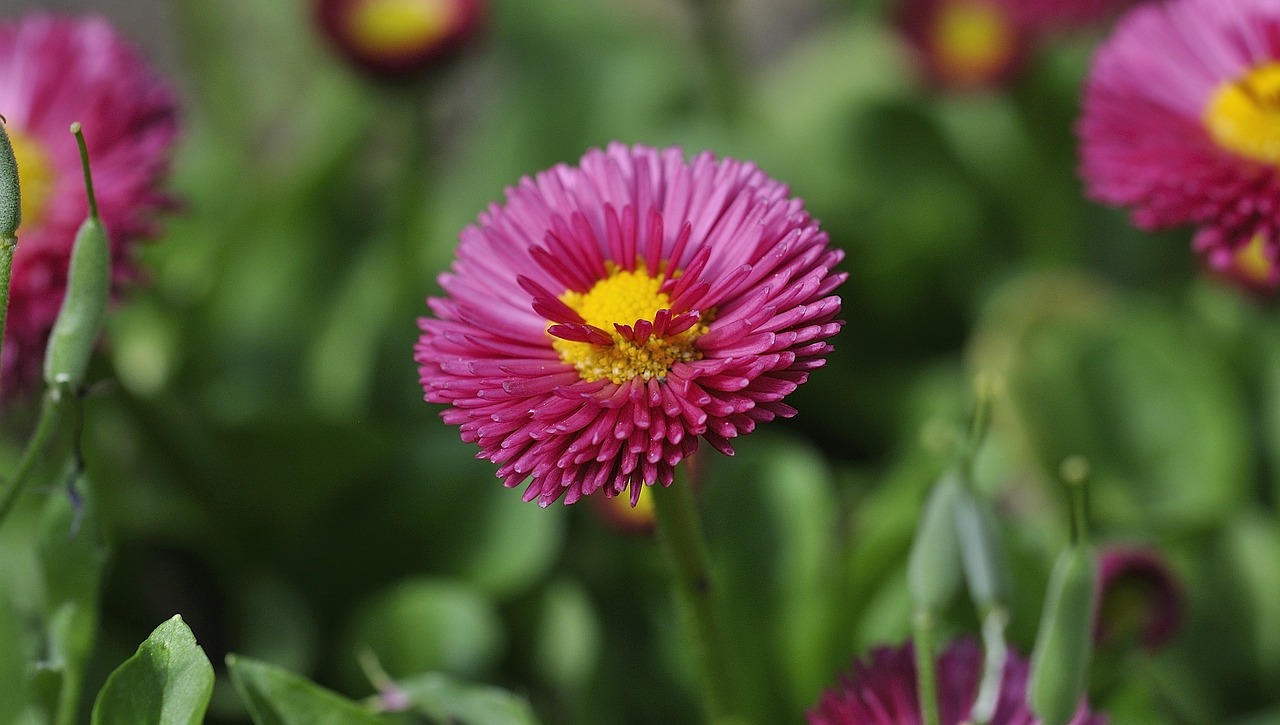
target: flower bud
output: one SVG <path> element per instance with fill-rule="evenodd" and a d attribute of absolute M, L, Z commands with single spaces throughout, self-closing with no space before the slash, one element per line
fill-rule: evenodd
<path fill-rule="evenodd" d="M 461 48 L 479 29 L 483 15 L 483 0 L 317 0 L 315 6 L 318 24 L 336 50 L 361 69 L 386 79 L 401 79 L 418 75 Z"/>
<path fill-rule="evenodd" d="M 104 317 L 110 290 L 110 258 L 108 238 L 100 219 L 90 216 L 82 223 L 75 240 L 69 268 L 66 293 L 47 346 L 44 369 L 45 383 L 51 386 L 68 385 L 74 389 L 82 385 Z"/>
<path fill-rule="evenodd" d="M 11 240 L 21 223 L 21 197 L 17 164 L 13 148 L 4 123 L 0 122 L 0 239 Z"/>
<path fill-rule="evenodd" d="M 1000 540 L 999 528 L 989 503 L 975 495 L 970 488 L 962 486 L 958 494 L 954 511 L 956 529 L 963 568 L 973 602 L 981 612 L 1006 604 L 1009 599 L 1009 582 L 1008 565 Z"/>
<path fill-rule="evenodd" d="M 1084 694 L 1092 651 L 1092 618 L 1098 573 L 1097 557 L 1092 547 L 1085 544 L 1077 544 L 1069 547 L 1060 554 L 1052 571 L 1033 655 L 1027 693 L 1028 704 L 1044 725 L 1066 725 L 1076 712 Z"/>
<path fill-rule="evenodd" d="M 963 486 L 958 473 L 950 470 L 937 482 L 927 498 L 908 559 L 908 588 L 913 602 L 918 611 L 938 612 L 950 604 L 960 583 L 961 562 L 957 544 L 956 517 L 955 511 Z"/>

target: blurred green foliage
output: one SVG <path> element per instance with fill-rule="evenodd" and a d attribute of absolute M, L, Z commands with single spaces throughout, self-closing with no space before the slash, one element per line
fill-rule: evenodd
<path fill-rule="evenodd" d="M 725 610 L 740 697 L 754 722 L 795 722 L 859 652 L 909 634 L 906 559 L 926 490 L 948 464 L 976 372 L 1004 380 L 974 480 L 998 508 L 1014 580 L 1010 634 L 1016 649 L 1029 653 L 1052 559 L 1068 538 L 1056 467 L 1067 454 L 1089 458 L 1098 541 L 1143 541 L 1163 550 L 1186 586 L 1187 620 L 1173 647 L 1157 654 L 1101 650 L 1092 699 L 1117 722 L 1274 722 L 1280 662 L 1280 337 L 1273 310 L 1197 276 L 1185 233 L 1145 235 L 1081 197 L 1071 130 L 1094 36 L 1061 39 L 1041 49 L 1013 87 L 957 94 L 926 87 L 878 2 L 817 2 L 774 41 L 771 24 L 734 3 L 745 93 L 739 117 L 724 119 L 710 100 L 705 59 L 681 2 L 492 0 L 491 26 L 476 48 L 417 87 L 381 87 L 340 64 L 316 38 L 303 1 L 187 0 L 171 4 L 177 47 L 185 129 L 172 180 L 186 204 L 144 254 L 152 279 L 116 310 L 89 379 L 117 381 L 86 399 L 84 524 L 73 537 L 63 472 L 50 462 L 39 480 L 60 483 L 29 494 L 0 532 L 0 692 L 0 722 L 68 722 L 158 624 L 180 613 L 217 672 L 208 722 L 390 722 L 360 701 L 376 692 L 357 657 L 370 650 L 421 714 L 460 722 L 635 723 L 698 721 L 691 669 L 654 542 L 613 532 L 585 505 L 539 509 L 503 487 L 422 398 L 410 352 L 424 300 L 451 259 L 458 231 L 517 179 L 615 139 L 748 157 L 791 186 L 847 255 L 844 330 L 827 365 L 790 399 L 801 415 L 740 440 L 736 458 L 706 455 L 708 485 L 699 493 Z M 34 411 L 18 408 L 6 415 L 0 461 L 10 471 Z M 945 635 L 977 632 L 971 605 L 958 601 L 940 623 Z M 1123 663 L 1125 677 L 1106 677 L 1107 663 Z M 40 671 L 21 686 L 26 662 Z"/>

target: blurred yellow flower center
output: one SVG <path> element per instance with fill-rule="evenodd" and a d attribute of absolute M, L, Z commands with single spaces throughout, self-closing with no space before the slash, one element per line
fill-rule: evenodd
<path fill-rule="evenodd" d="M 629 272 L 610 266 L 610 274 L 585 293 L 569 291 L 560 296 L 560 300 L 580 315 L 586 323 L 605 331 L 613 338 L 613 345 L 599 345 L 553 338 L 553 346 L 565 362 L 574 365 L 583 379 L 591 381 L 607 378 L 618 384 L 637 377 L 645 380 L 664 379 L 673 363 L 701 358 L 692 344 L 708 329 L 702 322 L 676 335 L 659 336 L 653 335 L 641 343 L 629 340 L 616 331 L 615 324 L 634 326 L 638 320 L 653 320 L 659 310 L 670 309 L 670 298 L 659 290 L 665 278 L 663 274 L 651 277 L 644 267 Z"/>
<path fill-rule="evenodd" d="M 54 185 L 55 177 L 53 166 L 47 153 L 37 140 L 10 127 L 8 131 L 17 163 L 21 198 L 21 214 L 23 226 L 38 224 L 43 216 Z"/>
<path fill-rule="evenodd" d="M 1280 62 L 1272 62 L 1253 69 L 1242 77 L 1223 84 L 1212 96 L 1205 111 L 1205 124 L 1211 136 L 1222 147 L 1251 159 L 1280 165 Z"/>
<path fill-rule="evenodd" d="M 1013 51 L 1014 29 L 1006 13 L 994 5 L 979 1 L 961 0 L 943 3 L 934 21 L 933 32 L 939 70 L 950 80 L 962 83 L 973 83 L 987 80 L 999 70 Z"/>
<path fill-rule="evenodd" d="M 1233 257 L 1237 270 L 1249 281 L 1256 284 L 1263 285 L 1270 283 L 1273 264 L 1264 251 L 1266 241 L 1263 235 L 1259 234 L 1253 237 L 1248 244 L 1236 250 Z"/>
<path fill-rule="evenodd" d="M 352 41 L 358 46 L 369 52 L 395 54 L 417 51 L 436 42 L 445 35 L 454 18 L 454 5 L 448 0 L 366 0 L 355 5 L 350 18 Z"/>

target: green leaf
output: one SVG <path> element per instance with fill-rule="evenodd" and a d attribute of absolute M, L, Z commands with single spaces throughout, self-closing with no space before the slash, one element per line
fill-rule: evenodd
<path fill-rule="evenodd" d="M 397 683 L 398 690 L 410 700 L 415 710 L 439 721 L 464 725 L 537 725 L 537 720 L 525 699 L 499 687 L 466 683 L 443 673 L 428 673 Z"/>
<path fill-rule="evenodd" d="M 154 630 L 138 649 L 136 654 L 124 662 L 109 676 L 94 705 L 92 713 L 92 725 L 151 723 L 166 725 L 197 724 L 201 722 L 211 696 L 214 680 L 213 668 L 188 627 L 179 616 L 175 616 Z"/>
<path fill-rule="evenodd" d="M 228 655 L 227 662 L 232 680 L 244 699 L 255 725 L 387 725 L 392 721 L 373 712 L 366 707 L 319 686 L 300 676 L 270 665 L 247 658 Z"/>

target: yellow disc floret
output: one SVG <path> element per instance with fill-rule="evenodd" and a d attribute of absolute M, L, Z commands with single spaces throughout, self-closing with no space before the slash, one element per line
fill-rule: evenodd
<path fill-rule="evenodd" d="M 1014 51 L 1015 31 L 1005 11 L 992 3 L 964 1 L 944 3 L 934 22 L 934 45 L 940 72 L 950 80 L 961 83 L 976 83 L 988 80 L 1000 70 Z"/>
<path fill-rule="evenodd" d="M 700 355 L 694 348 L 694 341 L 708 330 L 703 321 L 676 335 L 652 335 L 638 343 L 616 331 L 615 324 L 634 326 L 638 320 L 653 321 L 659 310 L 670 309 L 671 302 L 667 294 L 660 290 L 665 278 L 662 273 L 651 277 L 643 266 L 633 271 L 621 270 L 611 266 L 609 275 L 585 293 L 567 291 L 559 299 L 580 315 L 586 323 L 607 332 L 613 339 L 611 346 L 553 338 L 552 343 L 562 360 L 573 365 L 584 380 L 593 381 L 607 378 L 618 384 L 637 377 L 645 380 L 662 379 L 676 362 L 699 359 Z"/>
<path fill-rule="evenodd" d="M 448 0 L 365 0 L 354 7 L 350 20 L 351 34 L 353 42 L 369 52 L 380 53 L 404 53 L 417 51 L 436 42 L 445 35 L 453 18 L 453 3 Z"/>
<path fill-rule="evenodd" d="M 30 227 L 38 224 L 42 218 L 54 185 L 55 175 L 51 161 L 47 153 L 38 141 L 10 127 L 8 130 L 18 168 L 18 173 L 21 198 L 21 215 L 23 226 Z"/>
<path fill-rule="evenodd" d="M 1223 84 L 1211 97 L 1205 111 L 1205 125 L 1213 139 L 1224 148 L 1254 160 L 1280 165 L 1280 62 L 1272 62 L 1255 68 L 1242 77 Z"/>

